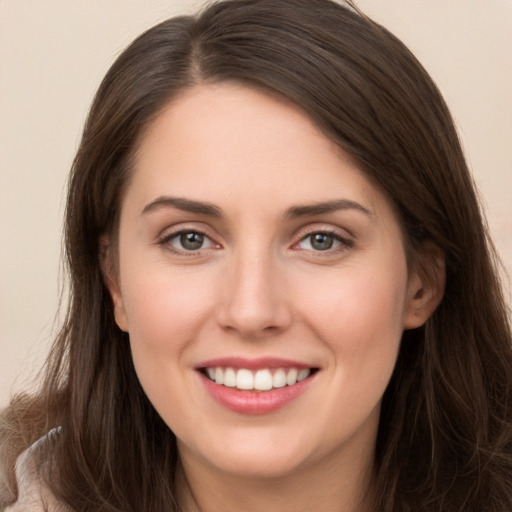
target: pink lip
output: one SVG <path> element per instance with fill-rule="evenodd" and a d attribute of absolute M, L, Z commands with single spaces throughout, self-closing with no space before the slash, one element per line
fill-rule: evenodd
<path fill-rule="evenodd" d="M 272 357 L 264 357 L 252 359 L 249 359 L 241 357 L 225 357 L 223 358 L 218 358 L 205 361 L 198 364 L 194 367 L 197 369 L 212 367 L 217 367 L 241 369 L 256 370 L 264 368 L 274 369 L 281 368 L 295 368 L 299 369 L 311 368 L 311 365 L 292 360 Z"/>
<path fill-rule="evenodd" d="M 211 380 L 200 371 L 197 371 L 198 375 L 210 396 L 221 405 L 232 411 L 240 414 L 259 415 L 271 413 L 284 407 L 302 395 L 310 385 L 317 374 L 316 372 L 306 379 L 293 385 L 266 391 L 245 391 L 217 384 Z M 255 370 L 263 368 L 295 368 L 299 369 L 310 368 L 312 366 L 294 361 L 276 358 L 262 358 L 254 359 L 236 358 L 231 357 L 208 360 L 196 366 L 197 370 L 205 368 L 217 367 Z"/>

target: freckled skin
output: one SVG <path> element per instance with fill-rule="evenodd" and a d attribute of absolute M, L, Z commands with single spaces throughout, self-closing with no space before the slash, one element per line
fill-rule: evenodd
<path fill-rule="evenodd" d="M 408 274 L 400 228 L 388 201 L 337 146 L 327 139 L 303 112 L 287 103 L 242 86 L 224 84 L 191 88 L 168 106 L 154 122 L 141 143 L 135 173 L 122 204 L 119 247 L 119 281 L 111 286 L 119 327 L 128 332 L 138 377 L 153 405 L 177 437 L 184 468 L 192 483 L 195 475 L 253 479 L 287 477 L 328 469 L 338 481 L 351 473 L 355 482 L 371 465 L 381 398 L 391 375 L 404 329 L 418 326 L 426 319 L 417 314 L 418 276 Z M 234 356 L 250 358 L 279 357 L 303 362 L 320 370 L 306 392 L 282 409 L 271 414 L 250 417 L 222 407 L 210 397 L 194 367 L 202 360 Z M 363 206 L 371 214 L 349 209 L 295 218 L 282 217 L 290 207 L 346 198 Z M 166 206 L 144 214 L 145 205 L 164 195 L 211 203 L 222 212 L 220 218 Z M 201 249 L 186 250 L 179 230 L 205 233 Z M 334 233 L 333 249 L 316 250 L 312 243 L 311 233 Z"/>

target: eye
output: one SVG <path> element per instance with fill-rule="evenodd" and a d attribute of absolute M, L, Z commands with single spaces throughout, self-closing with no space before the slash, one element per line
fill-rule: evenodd
<path fill-rule="evenodd" d="M 348 241 L 343 239 L 338 234 L 327 232 L 317 232 L 309 234 L 305 237 L 301 239 L 297 246 L 301 249 L 305 250 L 320 251 L 326 251 L 339 248 L 343 245 L 347 246 L 350 245 Z"/>
<path fill-rule="evenodd" d="M 182 253 L 193 252 L 217 246 L 208 236 L 201 232 L 191 230 L 189 231 L 182 231 L 168 235 L 161 242 L 161 244 L 166 246 L 175 252 Z"/>

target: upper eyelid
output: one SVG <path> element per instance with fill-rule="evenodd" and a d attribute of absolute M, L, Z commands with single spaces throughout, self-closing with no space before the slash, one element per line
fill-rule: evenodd
<path fill-rule="evenodd" d="M 324 234 L 331 235 L 336 238 L 345 239 L 349 238 L 349 236 L 347 236 L 343 235 L 336 230 L 330 229 L 315 229 L 306 232 L 299 237 L 301 240 L 315 234 Z"/>
<path fill-rule="evenodd" d="M 193 229 L 181 228 L 164 234 L 158 238 L 156 245 L 164 249 L 170 253 L 178 257 L 197 257 L 204 256 L 205 251 L 217 250 L 220 246 L 221 249 L 223 247 L 204 231 L 197 229 Z M 175 247 L 169 242 L 185 233 L 196 233 L 200 234 L 209 240 L 210 246 L 206 247 L 202 247 L 196 250 L 188 250 L 184 248 Z"/>
<path fill-rule="evenodd" d="M 295 242 L 292 247 L 297 245 L 312 236 L 316 234 L 322 234 L 332 236 L 336 240 L 346 247 L 353 245 L 353 241 L 348 238 L 349 237 L 344 237 L 335 232 L 329 231 L 313 231 L 301 237 Z M 329 252 L 331 249 L 329 249 L 321 252 Z"/>
<path fill-rule="evenodd" d="M 313 225 L 309 224 L 296 229 L 291 237 L 292 241 L 292 246 L 306 238 L 316 233 L 323 233 L 331 235 L 340 240 L 346 242 L 352 242 L 355 237 L 348 229 L 337 226 L 321 223 L 314 223 Z M 163 240 L 168 240 L 181 234 L 189 232 L 195 232 L 204 236 L 215 244 L 220 246 L 225 245 L 218 240 L 225 237 L 219 236 L 211 232 L 212 231 L 207 224 L 202 223 L 198 226 L 194 223 L 180 222 L 162 229 L 157 239 L 160 244 Z"/>
<path fill-rule="evenodd" d="M 208 239 L 212 244 L 220 245 L 215 239 L 206 232 L 202 230 L 196 229 L 188 229 L 184 228 L 164 234 L 160 238 L 160 242 L 163 242 L 171 240 L 183 234 L 190 233 L 196 233 L 201 235 Z"/>
<path fill-rule="evenodd" d="M 159 231 L 158 239 L 168 238 L 180 234 L 188 232 L 194 232 L 199 233 L 213 240 L 217 237 L 211 233 L 212 230 L 208 228 L 206 224 L 201 223 L 200 226 L 195 225 L 193 226 L 186 222 L 180 222 L 173 225 L 170 225 Z"/>
<path fill-rule="evenodd" d="M 218 242 L 218 238 L 211 234 L 209 229 L 205 229 L 204 227 L 200 227 L 185 225 L 189 223 L 183 223 L 181 222 L 172 226 L 168 226 L 162 230 L 160 232 L 157 236 L 155 241 L 156 245 L 168 245 L 170 241 L 185 233 L 197 233 L 205 237 L 214 246 L 218 246 L 222 247 L 222 244 Z M 181 250 L 178 248 L 173 248 L 172 250 L 177 253 L 191 253 L 193 252 L 198 253 L 202 251 L 211 249 L 213 247 L 206 247 L 193 251 Z"/>
<path fill-rule="evenodd" d="M 334 226 L 330 224 L 317 223 L 312 225 L 311 224 L 304 226 L 295 232 L 293 243 L 289 246 L 289 250 L 307 253 L 311 253 L 319 257 L 330 257 L 350 249 L 354 247 L 355 237 L 347 230 L 338 226 Z M 331 236 L 340 243 L 340 245 L 323 251 L 308 249 L 304 249 L 297 247 L 301 242 L 314 235 L 319 233 L 329 235 Z"/>
<path fill-rule="evenodd" d="M 306 237 L 316 233 L 323 233 L 330 234 L 334 236 L 338 237 L 343 240 L 351 240 L 356 237 L 347 229 L 336 226 L 317 223 L 316 224 L 304 226 L 295 231 L 294 237 L 298 240 L 302 240 Z"/>

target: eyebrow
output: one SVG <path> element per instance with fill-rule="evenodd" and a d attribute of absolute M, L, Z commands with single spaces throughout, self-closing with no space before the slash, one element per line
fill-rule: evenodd
<path fill-rule="evenodd" d="M 309 205 L 299 206 L 295 206 L 288 209 L 284 216 L 285 219 L 294 219 L 309 216 L 314 216 L 341 210 L 354 210 L 363 214 L 373 219 L 374 213 L 359 203 L 355 201 L 344 199 L 339 199 L 330 201 L 315 203 Z"/>
<path fill-rule="evenodd" d="M 164 208 L 173 208 L 188 212 L 195 213 L 218 218 L 222 217 L 222 213 L 220 209 L 214 205 L 206 202 L 197 201 L 179 197 L 161 196 L 146 205 L 141 214 L 146 214 Z"/>
<path fill-rule="evenodd" d="M 371 218 L 374 216 L 372 212 L 359 203 L 355 201 L 344 199 L 339 199 L 306 205 L 294 206 L 288 209 L 282 217 L 286 220 L 290 220 L 308 216 L 315 216 L 342 210 L 354 210 L 363 214 Z M 173 208 L 184 211 L 219 218 L 223 216 L 221 209 L 211 203 L 193 200 L 180 197 L 160 196 L 146 205 L 141 214 L 145 214 L 165 208 Z"/>

